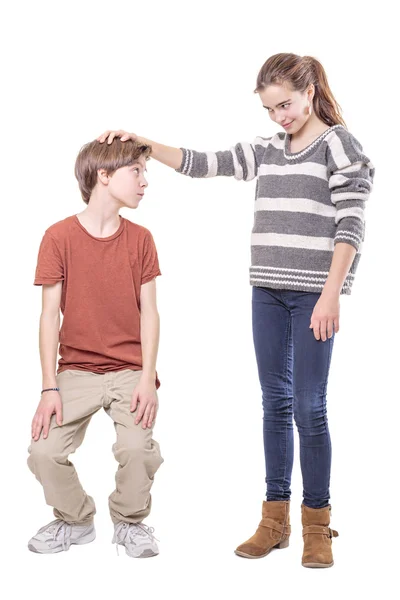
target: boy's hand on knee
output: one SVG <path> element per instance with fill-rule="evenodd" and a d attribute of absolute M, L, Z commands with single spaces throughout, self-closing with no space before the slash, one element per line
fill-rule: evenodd
<path fill-rule="evenodd" d="M 53 391 L 45 392 L 45 394 L 40 401 L 32 422 L 32 440 L 37 441 L 40 437 L 40 435 L 43 429 L 43 438 L 46 439 L 49 431 L 51 418 L 54 413 L 56 416 L 56 422 L 60 427 L 62 424 L 62 402 L 59 392 Z"/>
<path fill-rule="evenodd" d="M 137 409 L 135 424 L 139 424 L 141 420 L 143 429 L 150 428 L 152 427 L 157 411 L 157 399 L 156 388 L 154 382 L 143 381 L 141 379 L 139 383 L 136 387 L 133 392 L 130 410 L 134 413 Z"/>

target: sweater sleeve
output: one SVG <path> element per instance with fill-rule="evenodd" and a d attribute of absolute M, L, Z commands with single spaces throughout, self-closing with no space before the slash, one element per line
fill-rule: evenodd
<path fill-rule="evenodd" d="M 227 151 L 209 152 L 199 152 L 183 148 L 183 157 L 181 165 L 176 171 L 182 174 L 198 178 L 207 178 L 217 176 L 232 176 L 238 180 L 250 181 L 258 176 L 258 169 L 261 163 L 262 158 L 271 138 L 265 138 L 257 137 L 252 143 L 244 142 L 238 143 Z"/>
<path fill-rule="evenodd" d="M 329 186 L 331 194 L 331 200 L 336 208 L 335 222 L 337 227 L 334 242 L 344 242 L 352 245 L 358 251 L 364 238 L 365 230 L 365 205 L 372 189 L 375 170 L 370 160 L 364 153 L 361 145 L 352 134 L 345 130 L 338 130 L 329 143 L 328 158 L 328 168 Z"/>

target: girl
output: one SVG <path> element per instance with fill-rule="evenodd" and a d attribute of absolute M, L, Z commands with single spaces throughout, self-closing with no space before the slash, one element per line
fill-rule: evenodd
<path fill-rule="evenodd" d="M 328 375 L 335 333 L 339 331 L 339 294 L 350 294 L 360 258 L 364 236 L 364 206 L 372 187 L 374 168 L 356 138 L 347 130 L 338 105 L 331 91 L 322 65 L 312 57 L 278 53 L 268 59 L 259 72 L 255 90 L 272 120 L 285 130 L 268 138 L 258 137 L 251 143 L 240 143 L 224 152 L 199 152 L 169 147 L 123 131 L 105 133 L 97 140 L 111 143 L 116 135 L 122 140 L 135 139 L 152 146 L 152 157 L 182 173 L 194 177 L 230 176 L 247 181 L 257 178 L 254 225 L 252 235 L 250 282 L 252 286 L 252 311 L 253 335 L 263 402 L 263 424 L 267 493 L 262 508 L 262 519 L 254 535 L 235 550 L 237 555 L 249 558 L 265 557 L 273 547 L 284 548 L 288 546 L 291 529 L 289 515 L 293 458 L 293 417 L 298 428 L 303 487 L 302 519 L 304 547 L 302 564 L 307 567 L 329 567 L 333 565 L 332 538 L 339 534 L 330 528 L 330 493 L 331 443 L 327 420 L 326 397 Z"/>

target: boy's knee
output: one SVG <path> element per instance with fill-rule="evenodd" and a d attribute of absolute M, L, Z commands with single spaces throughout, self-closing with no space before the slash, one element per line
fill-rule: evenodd
<path fill-rule="evenodd" d="M 141 439 L 134 439 L 126 440 L 122 443 L 117 443 L 113 446 L 113 450 L 115 457 L 120 464 L 125 464 L 129 462 L 137 462 L 144 463 L 157 469 L 163 462 L 160 451 L 159 444 L 153 440 L 149 443 Z"/>
<path fill-rule="evenodd" d="M 29 467 L 33 470 L 34 465 L 39 465 L 53 463 L 55 458 L 56 452 L 54 445 L 49 438 L 45 439 L 41 437 L 36 441 L 32 441 L 28 449 L 28 453 L 29 455 L 27 461 Z"/>

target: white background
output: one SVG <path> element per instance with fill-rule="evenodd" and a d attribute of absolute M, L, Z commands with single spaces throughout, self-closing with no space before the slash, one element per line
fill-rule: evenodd
<path fill-rule="evenodd" d="M 395 61 L 397 33 L 389 3 L 337 2 L 326 10 L 320 2 L 120 2 L 14 2 L 3 15 L 2 50 L 2 349 L 2 500 L 1 521 L 2 585 L 11 597 L 36 598 L 51 594 L 54 598 L 112 597 L 231 598 L 260 597 L 335 598 L 341 593 L 391 595 L 396 576 L 393 567 L 397 524 L 398 420 L 398 172 L 398 65 Z M 111 452 L 115 429 L 105 413 L 95 414 L 83 445 L 73 459 L 85 489 L 97 500 L 96 543 L 53 556 L 34 555 L 25 545 L 38 528 L 54 518 L 45 504 L 42 489 L 26 466 L 31 420 L 39 398 L 41 375 L 37 341 L 42 290 L 32 285 L 39 243 L 46 227 L 85 208 L 72 172 L 78 148 L 109 128 L 123 128 L 161 142 L 201 150 L 219 150 L 277 132 L 254 90 L 258 70 L 269 56 L 279 51 L 312 55 L 321 60 L 350 131 L 359 139 L 376 168 L 375 186 L 367 210 L 367 236 L 352 295 L 341 299 L 341 330 L 335 341 L 328 392 L 328 413 L 333 445 L 332 486 L 332 525 L 341 534 L 334 542 L 335 568 L 315 571 L 301 567 L 302 542 L 300 516 L 302 486 L 296 445 L 292 503 L 293 531 L 289 548 L 256 562 L 235 557 L 233 549 L 255 532 L 265 491 L 261 399 L 251 333 L 251 289 L 248 278 L 255 181 L 248 184 L 231 179 L 191 180 L 152 160 L 148 165 L 149 189 L 139 210 L 121 214 L 150 229 L 156 242 L 163 275 L 157 281 L 162 330 L 158 364 L 161 406 L 155 433 L 165 459 L 153 488 L 153 510 L 147 522 L 155 528 L 162 552 L 157 558 L 140 561 L 116 554 L 107 504 L 117 466 Z"/>

